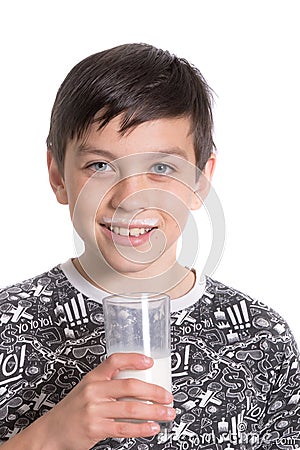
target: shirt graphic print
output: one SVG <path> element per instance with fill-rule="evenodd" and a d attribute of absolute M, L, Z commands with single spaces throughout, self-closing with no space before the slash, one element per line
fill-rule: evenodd
<path fill-rule="evenodd" d="M 279 315 L 262 303 L 207 277 L 204 294 L 200 298 L 196 298 L 191 306 L 173 311 L 171 316 L 172 336 L 172 375 L 174 402 L 177 413 L 169 439 L 161 435 L 150 438 L 120 439 L 107 439 L 94 446 L 94 450 L 128 449 L 137 450 L 179 450 L 293 449 L 300 448 L 300 368 L 298 352 L 294 339 L 287 325 Z M 57 266 L 44 274 L 0 291 L 0 443 L 3 443 L 48 411 L 67 395 L 86 373 L 97 366 L 106 356 L 103 316 L 101 300 L 90 298 L 71 284 L 61 267 Z"/>

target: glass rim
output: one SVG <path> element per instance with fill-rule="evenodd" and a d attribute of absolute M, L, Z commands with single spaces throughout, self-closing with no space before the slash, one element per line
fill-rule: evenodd
<path fill-rule="evenodd" d="M 112 294 L 107 296 L 102 299 L 103 304 L 110 301 L 114 301 L 116 303 L 120 303 L 125 301 L 128 303 L 134 303 L 145 302 L 145 301 L 149 302 L 153 302 L 165 299 L 168 301 L 170 300 L 170 296 L 168 294 L 162 293 L 140 292 L 134 292 L 132 293 Z"/>

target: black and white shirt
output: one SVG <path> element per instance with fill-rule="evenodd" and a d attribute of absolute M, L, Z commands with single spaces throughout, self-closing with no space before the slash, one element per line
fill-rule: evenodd
<path fill-rule="evenodd" d="M 171 301 L 172 343 L 172 374 L 174 403 L 177 413 L 171 435 L 167 441 L 161 437 L 129 439 L 108 439 L 97 444 L 93 449 L 173 450 L 204 449 L 208 450 L 285 449 L 300 449 L 300 365 L 297 347 L 288 326 L 279 315 L 262 303 L 207 277 L 203 284 L 198 281 L 187 295 Z M 107 294 L 88 283 L 76 270 L 70 260 L 43 274 L 0 291 L 0 444 L 6 441 L 54 406 L 77 384 L 86 373 L 97 366 L 106 356 L 102 303 L 102 298 Z"/>

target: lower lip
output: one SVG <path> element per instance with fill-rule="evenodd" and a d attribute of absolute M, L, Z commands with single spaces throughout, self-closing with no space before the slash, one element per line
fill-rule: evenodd
<path fill-rule="evenodd" d="M 105 234 L 107 236 L 116 244 L 122 245 L 125 246 L 131 246 L 136 247 L 142 245 L 146 243 L 149 243 L 149 239 L 152 233 L 156 229 L 153 229 L 150 231 L 144 234 L 137 236 L 122 236 L 118 234 L 114 233 L 107 228 L 101 224 L 101 228 Z"/>

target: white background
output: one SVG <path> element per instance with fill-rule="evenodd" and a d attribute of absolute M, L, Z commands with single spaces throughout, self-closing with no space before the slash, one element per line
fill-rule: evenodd
<path fill-rule="evenodd" d="M 215 119 L 216 123 L 215 139 L 219 153 L 214 185 L 225 211 L 227 240 L 224 255 L 213 277 L 269 304 L 287 319 L 299 344 L 300 340 L 299 315 L 299 188 L 300 154 L 299 135 L 300 75 L 299 52 L 300 35 L 298 1 L 236 0 L 179 1 L 66 1 L 14 1 L 0 3 L 1 73 L 1 155 L 0 178 L 1 206 L 0 235 L 1 263 L 0 286 L 19 281 L 42 272 L 74 255 L 72 232 L 67 208 L 57 204 L 47 181 L 45 142 L 48 130 L 50 112 L 57 89 L 69 70 L 80 60 L 90 54 L 125 42 L 147 42 L 182 56 L 198 66 L 216 93 Z"/>

